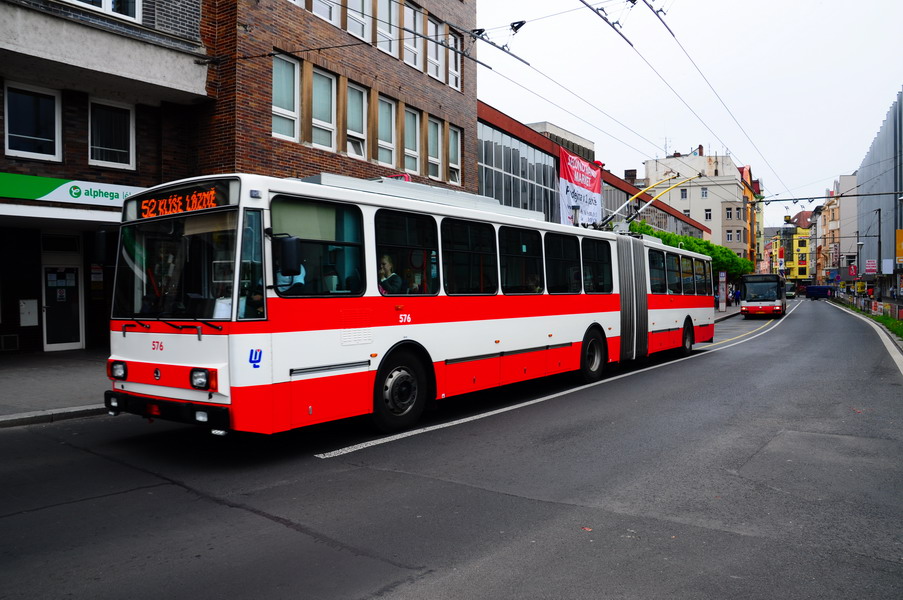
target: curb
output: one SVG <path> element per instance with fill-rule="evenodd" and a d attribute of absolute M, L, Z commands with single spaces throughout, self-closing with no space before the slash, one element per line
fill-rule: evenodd
<path fill-rule="evenodd" d="M 14 427 L 19 426 L 48 423 L 77 418 L 100 415 L 106 413 L 106 409 L 104 405 L 90 405 L 86 406 L 36 411 L 5 416 L 0 416 L 0 428 Z"/>

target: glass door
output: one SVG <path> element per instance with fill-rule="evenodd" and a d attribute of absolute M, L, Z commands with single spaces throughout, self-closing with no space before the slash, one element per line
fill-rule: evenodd
<path fill-rule="evenodd" d="M 44 351 L 80 349 L 84 347 L 82 297 L 79 266 L 50 266 L 44 265 L 43 272 Z"/>

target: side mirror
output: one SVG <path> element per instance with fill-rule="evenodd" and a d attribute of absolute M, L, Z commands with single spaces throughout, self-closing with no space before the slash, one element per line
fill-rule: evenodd
<path fill-rule="evenodd" d="M 301 258 L 301 240 L 296 237 L 290 236 L 276 238 L 280 254 L 280 272 L 286 276 L 296 276 L 300 274 Z"/>

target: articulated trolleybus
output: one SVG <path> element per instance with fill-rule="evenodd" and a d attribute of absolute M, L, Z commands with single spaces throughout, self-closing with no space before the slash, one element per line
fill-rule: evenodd
<path fill-rule="evenodd" d="M 740 312 L 747 318 L 754 315 L 783 316 L 787 312 L 786 285 L 784 278 L 777 274 L 748 274 L 741 276 L 740 287 Z"/>
<path fill-rule="evenodd" d="M 587 381 L 599 380 L 607 364 L 672 349 L 688 353 L 694 343 L 712 340 L 715 331 L 710 257 L 661 245 L 657 240 L 547 223 L 539 213 L 506 207 L 485 197 L 389 179 L 370 181 L 326 175 L 306 181 L 247 175 L 225 175 L 181 180 L 130 196 L 124 203 L 111 323 L 111 355 L 107 368 L 113 387 L 104 394 L 110 414 L 126 413 L 200 425 L 220 434 L 231 430 L 269 434 L 368 413 L 382 431 L 412 427 L 428 403 L 461 394 L 563 372 L 580 371 Z"/>

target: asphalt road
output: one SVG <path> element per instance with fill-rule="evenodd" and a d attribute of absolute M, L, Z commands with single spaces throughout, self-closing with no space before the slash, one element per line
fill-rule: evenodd
<path fill-rule="evenodd" d="M 717 327 L 715 344 L 702 346 L 687 360 L 656 360 L 615 370 L 599 384 L 580 388 L 572 377 L 558 377 L 448 401 L 425 420 L 426 431 L 394 440 L 375 436 L 365 420 L 350 420 L 273 437 L 233 436 L 221 439 L 191 428 L 160 422 L 150 425 L 134 416 L 100 417 L 0 430 L 0 599 L 66 598 L 525 599 L 901 598 L 903 583 L 903 374 L 877 333 L 866 322 L 825 302 L 802 301 L 782 320 L 730 319 Z"/>

